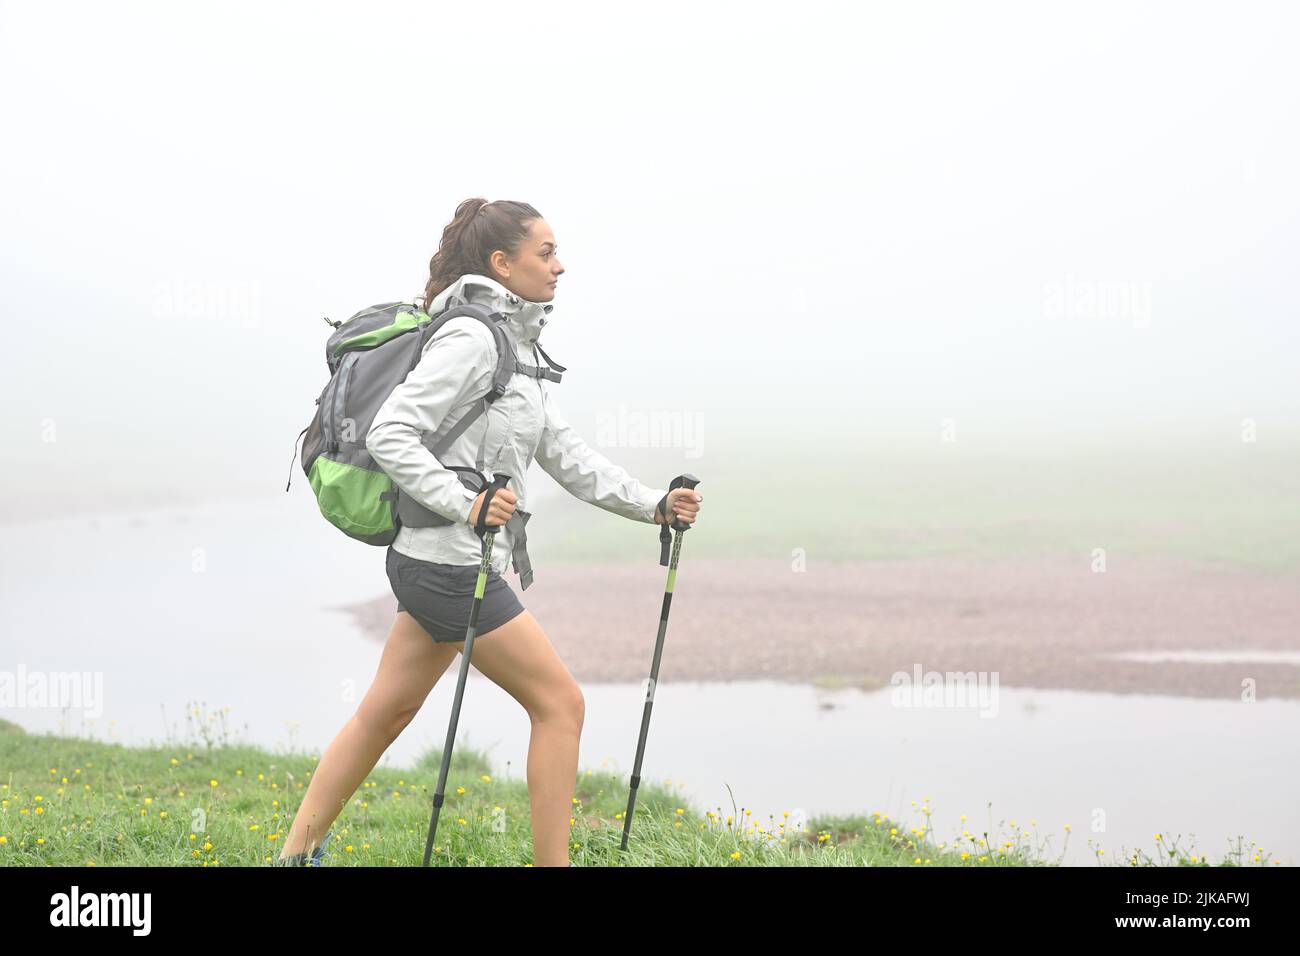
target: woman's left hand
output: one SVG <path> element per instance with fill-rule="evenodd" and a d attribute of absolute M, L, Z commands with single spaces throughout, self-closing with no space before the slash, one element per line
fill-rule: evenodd
<path fill-rule="evenodd" d="M 668 491 L 666 507 L 671 518 L 676 518 L 689 525 L 693 524 L 700 509 L 700 504 L 703 495 L 696 490 L 682 487 Z M 655 513 L 656 524 L 663 524 L 665 519 L 657 507 Z"/>

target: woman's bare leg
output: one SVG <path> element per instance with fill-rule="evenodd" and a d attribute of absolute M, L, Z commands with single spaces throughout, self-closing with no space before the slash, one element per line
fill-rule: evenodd
<path fill-rule="evenodd" d="M 532 724 L 527 763 L 527 783 L 530 797 L 535 866 L 567 866 L 569 861 L 570 820 L 577 770 L 580 737 L 585 713 L 585 700 L 579 687 L 535 618 L 527 610 L 474 642 L 471 664 L 515 698 L 527 710 Z M 463 649 L 463 641 L 453 645 Z"/>
<path fill-rule="evenodd" d="M 417 713 L 434 685 L 457 655 L 463 643 L 436 642 L 407 612 L 398 613 L 383 650 L 376 677 L 358 708 L 326 750 L 314 773 L 283 846 L 280 858 L 313 851 L 339 813 L 387 749 Z M 481 649 L 476 637 L 475 658 Z"/>

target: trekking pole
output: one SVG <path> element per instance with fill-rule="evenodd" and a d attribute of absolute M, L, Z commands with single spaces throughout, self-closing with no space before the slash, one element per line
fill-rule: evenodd
<path fill-rule="evenodd" d="M 488 486 L 474 527 L 482 542 L 482 553 L 471 612 L 466 634 L 450 721 L 442 756 L 439 777 L 434 797 L 431 820 L 422 865 L 429 865 L 451 760 L 451 756 L 483 597 L 487 580 L 494 537 L 501 525 L 487 525 L 485 521 L 489 504 L 496 491 L 505 487 L 511 476 L 495 472 L 493 482 Z"/>
<path fill-rule="evenodd" d="M 662 604 L 657 638 L 647 690 L 625 817 L 620 849 L 626 850 L 640 779 L 640 775 L 666 631 L 683 533 L 690 529 L 691 525 L 675 518 L 670 525 L 676 533 L 673 540 L 670 561 L 667 551 L 668 517 L 665 512 L 665 523 L 659 536 L 663 546 L 660 563 L 669 567 L 665 592 Z M 671 481 L 669 491 L 681 487 L 694 489 L 700 480 L 692 474 L 684 473 Z"/>

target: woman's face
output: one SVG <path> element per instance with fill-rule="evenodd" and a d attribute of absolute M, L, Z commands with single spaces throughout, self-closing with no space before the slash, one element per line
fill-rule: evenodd
<path fill-rule="evenodd" d="M 501 249 L 492 253 L 491 262 L 497 280 L 523 299 L 536 302 L 549 302 L 555 297 L 557 279 L 565 271 L 556 254 L 556 242 L 549 225 L 541 218 L 531 222 L 528 236 L 522 240 L 517 256 L 511 260 Z"/>

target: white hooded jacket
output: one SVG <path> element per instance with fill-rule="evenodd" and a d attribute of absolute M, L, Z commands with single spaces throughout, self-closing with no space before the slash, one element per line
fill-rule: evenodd
<path fill-rule="evenodd" d="M 399 553 L 425 561 L 462 566 L 480 563 L 482 543 L 468 519 L 476 496 L 446 464 L 473 468 L 482 443 L 486 483 L 499 471 L 512 476 L 507 486 L 517 497 L 516 512 L 528 517 L 527 471 L 534 458 L 548 474 L 575 497 L 629 519 L 655 524 L 655 507 L 668 491 L 648 487 L 584 442 L 565 421 L 548 389 L 554 384 L 520 372 L 511 376 L 506 391 L 444 451 L 440 462 L 420 440 L 427 434 L 446 434 L 488 392 L 497 363 L 497 349 L 491 332 L 472 316 L 448 319 L 426 344 L 421 360 L 378 410 L 366 438 L 366 447 L 373 459 L 406 494 L 426 508 L 454 522 L 440 527 L 402 527 L 392 545 Z M 553 305 L 521 299 L 493 278 L 472 274 L 461 277 L 430 303 L 428 314 L 436 316 L 450 296 L 486 306 L 504 316 L 520 362 L 544 366 L 534 348 Z M 495 534 L 491 567 L 504 576 L 516 543 L 509 525 Z M 522 589 L 532 580 L 520 567 Z"/>

